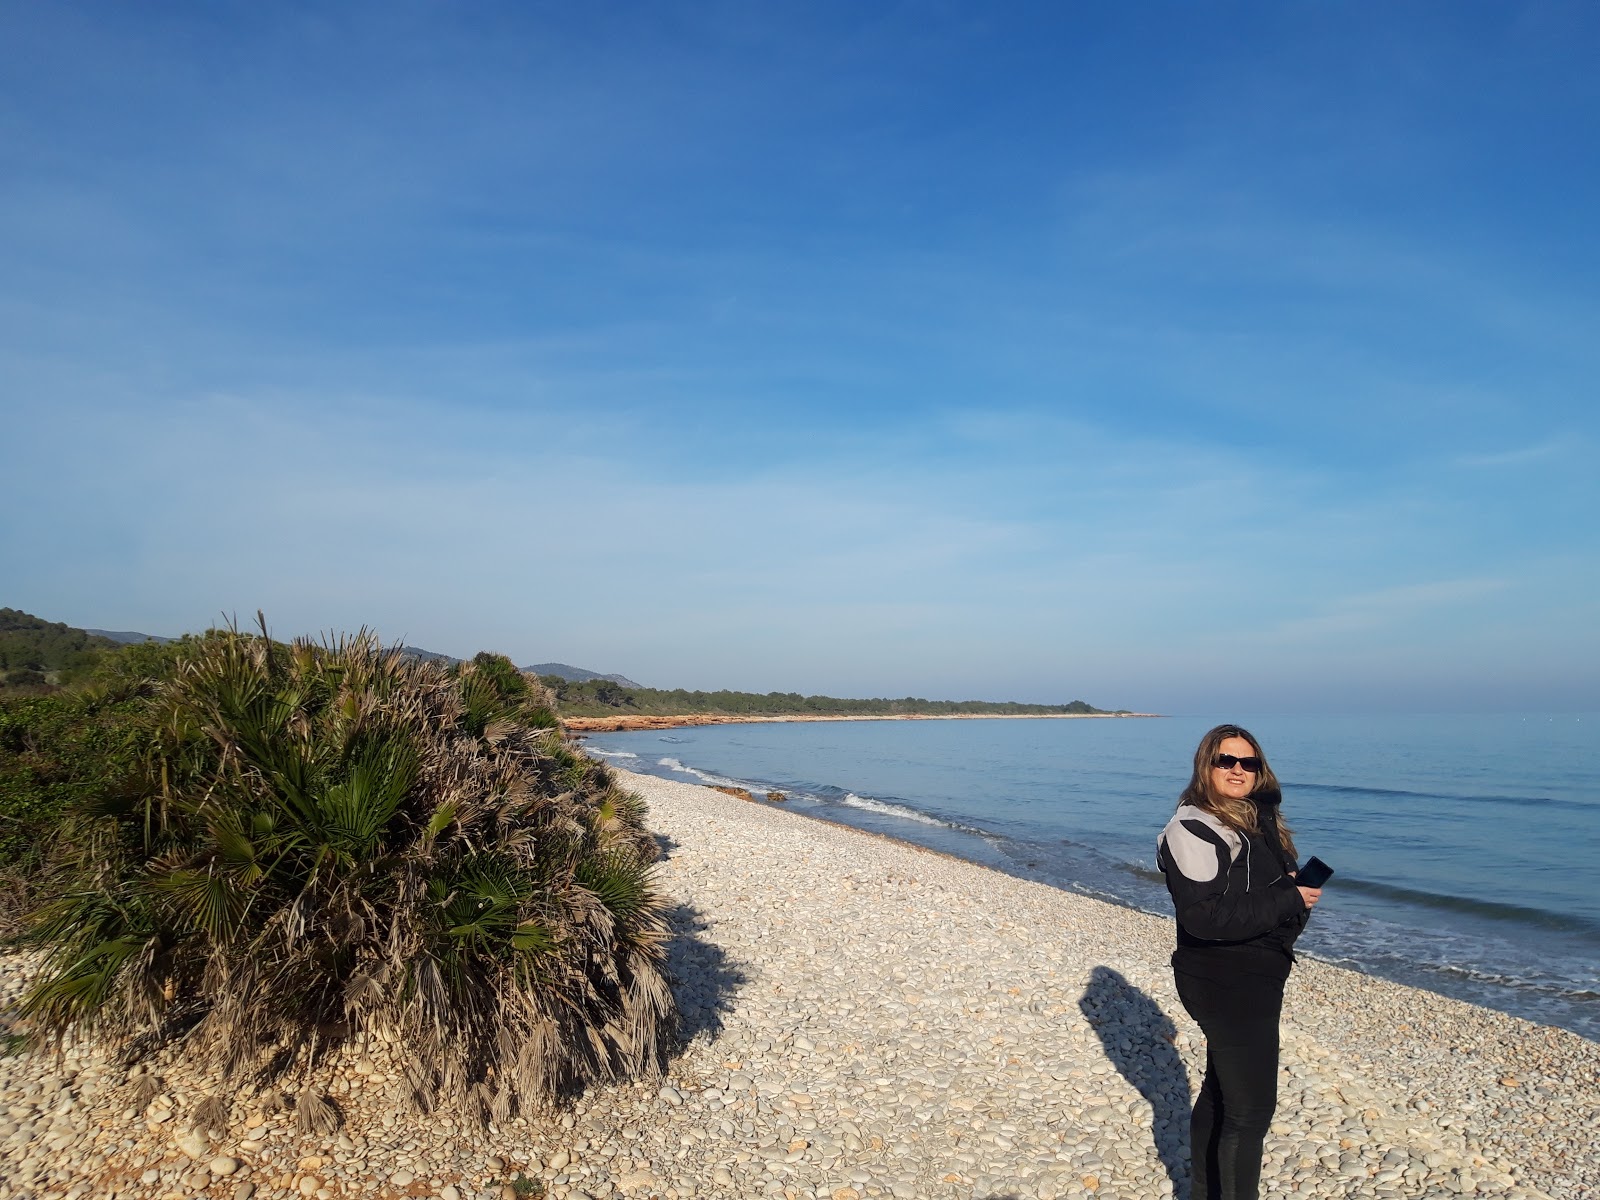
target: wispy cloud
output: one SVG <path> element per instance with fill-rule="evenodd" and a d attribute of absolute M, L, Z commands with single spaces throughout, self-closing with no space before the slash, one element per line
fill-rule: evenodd
<path fill-rule="evenodd" d="M 1501 451 L 1460 455 L 1452 460 L 1455 466 L 1471 469 L 1493 469 L 1515 467 L 1542 462 L 1567 452 L 1570 442 L 1566 439 L 1551 439 L 1536 444 L 1517 447 Z"/>

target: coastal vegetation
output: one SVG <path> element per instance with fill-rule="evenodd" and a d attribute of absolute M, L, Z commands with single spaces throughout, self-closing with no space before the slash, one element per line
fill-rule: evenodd
<path fill-rule="evenodd" d="M 641 686 L 619 675 L 604 675 L 554 662 L 517 668 L 504 658 L 507 671 L 536 675 L 551 694 L 554 709 L 562 716 L 595 717 L 625 715 L 672 716 L 695 714 L 769 716 L 1120 715 L 1128 710 L 1103 710 L 1078 699 L 1061 705 L 971 700 L 951 701 L 920 698 L 846 698 L 788 692 L 752 693 L 728 690 L 655 689 Z M 0 608 L 0 695 L 50 693 L 105 672 L 108 662 L 148 662 L 152 670 L 162 663 L 161 640 L 125 645 L 15 610 Z M 407 657 L 459 670 L 462 661 L 448 655 L 408 646 L 401 651 Z M 487 658 L 504 657 L 480 654 L 473 661 L 481 664 Z M 6 684 L 8 670 L 17 676 L 15 683 Z"/>
<path fill-rule="evenodd" d="M 12 847 L 12 864 L 29 868 L 33 906 L 20 940 L 45 954 L 45 966 L 24 1007 L 43 1039 L 87 1031 L 141 1051 L 181 1041 L 187 1057 L 231 1081 L 299 1082 L 296 1115 L 303 1128 L 327 1128 L 336 1115 L 310 1082 L 317 1056 L 339 1039 L 368 1034 L 407 1045 L 409 1092 L 423 1109 L 444 1103 L 496 1120 L 591 1080 L 653 1072 L 676 1018 L 664 971 L 665 903 L 651 881 L 657 846 L 642 824 L 643 804 L 564 740 L 545 690 L 499 655 L 447 667 L 384 650 L 366 633 L 326 643 L 276 643 L 262 633 L 217 630 L 175 646 L 155 674 L 7 704 L 0 763 L 12 784 L 0 816 L 45 850 Z M 206 1110 L 217 1124 L 227 1119 L 222 1095 Z"/>
<path fill-rule="evenodd" d="M 14 931 L 28 894 L 37 887 L 47 850 L 69 812 L 139 796 L 148 785 L 156 748 L 150 718 L 156 694 L 170 689 L 181 664 L 212 651 L 216 639 L 237 636 L 225 631 L 124 644 L 10 608 L 0 609 L 0 797 L 0 927 L 0 934 Z M 426 667 L 455 682 L 469 708 L 489 696 L 518 697 L 518 720 L 534 729 L 554 729 L 562 717 L 671 716 L 702 714 L 726 716 L 1091 715 L 1105 712 L 1080 701 L 1059 705 L 901 699 L 852 699 L 784 693 L 652 689 L 556 664 L 544 664 L 588 677 L 575 681 L 552 674 L 537 679 L 502 655 L 480 654 L 470 661 L 408 648 L 391 656 Z M 366 636 L 360 640 L 376 654 L 376 641 Z"/>

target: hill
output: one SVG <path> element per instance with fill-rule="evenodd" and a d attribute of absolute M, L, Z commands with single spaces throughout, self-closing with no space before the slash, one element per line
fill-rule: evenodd
<path fill-rule="evenodd" d="M 85 633 L 121 644 L 136 644 L 150 642 L 162 644 L 170 644 L 178 639 L 170 638 L 138 632 L 124 631 L 112 631 L 97 629 L 84 629 Z"/>
<path fill-rule="evenodd" d="M 0 607 L 0 687 L 15 689 L 47 688 L 65 683 L 90 669 L 103 653 L 118 648 L 115 641 L 57 622 L 50 622 L 20 610 Z"/>
<path fill-rule="evenodd" d="M 560 663 L 545 663 L 521 668 L 524 672 L 531 672 L 543 678 L 556 678 L 577 683 L 581 683 L 599 680 L 612 682 L 629 689 L 649 690 L 620 674 L 602 674 Z"/>
<path fill-rule="evenodd" d="M 620 674 L 604 674 L 562 663 L 551 662 L 519 667 L 522 672 L 535 674 L 543 679 L 558 679 L 578 683 L 594 681 L 606 681 L 631 689 L 640 689 L 644 687 Z M 419 660 L 458 664 L 464 660 L 453 656 L 412 646 L 404 646 L 404 653 Z"/>
<path fill-rule="evenodd" d="M 408 645 L 400 647 L 404 654 L 408 657 L 422 661 L 443 663 L 447 665 L 459 665 L 463 660 L 457 657 Z"/>

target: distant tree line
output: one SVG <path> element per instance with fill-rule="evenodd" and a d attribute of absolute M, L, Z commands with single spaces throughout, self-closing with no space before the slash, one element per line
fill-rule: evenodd
<path fill-rule="evenodd" d="M 606 680 L 568 681 L 551 676 L 540 679 L 555 695 L 559 711 L 565 716 L 724 714 L 769 715 L 927 715 L 1109 715 L 1107 710 L 1098 709 L 1079 699 L 1062 705 L 1050 705 L 970 700 L 956 701 L 930 700 L 916 697 L 859 699 L 776 692 L 761 694 L 725 690 L 711 691 L 672 689 L 628 688 Z"/>

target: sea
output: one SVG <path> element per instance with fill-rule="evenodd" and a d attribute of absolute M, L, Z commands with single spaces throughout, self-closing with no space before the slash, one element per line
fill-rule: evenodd
<path fill-rule="evenodd" d="M 1255 733 L 1284 788 L 1283 810 L 1303 858 L 1315 853 L 1336 870 L 1298 948 L 1305 954 L 1600 1040 L 1600 713 L 1229 717 Z M 1155 841 L 1189 775 L 1195 744 L 1219 718 L 1178 716 L 1153 718 L 917 720 L 739 724 L 589 735 L 587 752 L 627 770 L 683 781 L 782 792 L 788 807 L 811 816 L 895 837 L 1063 889 L 1170 917 L 1171 905 L 1155 864 Z"/>

